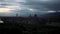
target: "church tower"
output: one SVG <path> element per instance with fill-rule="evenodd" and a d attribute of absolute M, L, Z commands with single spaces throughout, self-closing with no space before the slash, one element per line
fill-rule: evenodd
<path fill-rule="evenodd" d="M 18 13 L 16 13 L 16 17 L 18 17 Z"/>

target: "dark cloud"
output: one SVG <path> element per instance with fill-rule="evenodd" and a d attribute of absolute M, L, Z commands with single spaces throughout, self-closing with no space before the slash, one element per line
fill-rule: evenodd
<path fill-rule="evenodd" d="M 48 1 L 38 0 L 26 0 L 26 2 L 21 4 L 25 5 L 27 7 L 39 10 L 45 11 L 46 9 L 46 11 L 49 10 L 54 10 L 54 11 L 56 10 L 60 10 L 60 0 L 52 0 Z"/>
<path fill-rule="evenodd" d="M 60 10 L 60 2 L 56 2 L 58 3 L 47 4 L 46 7 L 47 8 L 51 10 L 56 10 L 54 11 Z"/>

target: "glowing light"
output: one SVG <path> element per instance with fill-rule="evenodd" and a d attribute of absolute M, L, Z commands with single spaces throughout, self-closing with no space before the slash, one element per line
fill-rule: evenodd
<path fill-rule="evenodd" d="M 5 6 L 5 8 L 0 8 L 0 12 L 10 12 L 12 10 L 20 9 L 21 7 L 14 5 L 10 6 Z"/>
<path fill-rule="evenodd" d="M 0 23 L 4 23 L 5 22 L 0 19 Z"/>
<path fill-rule="evenodd" d="M 8 11 L 12 10 L 14 9 L 4 8 L 0 8 L 0 12 L 10 12 Z"/>
<path fill-rule="evenodd" d="M 48 11 L 49 13 L 53 12 L 57 12 L 55 11 Z"/>
<path fill-rule="evenodd" d="M 33 11 L 33 9 L 28 9 L 31 11 Z"/>
<path fill-rule="evenodd" d="M 34 12 L 34 9 L 28 8 L 27 7 L 28 10 Z"/>

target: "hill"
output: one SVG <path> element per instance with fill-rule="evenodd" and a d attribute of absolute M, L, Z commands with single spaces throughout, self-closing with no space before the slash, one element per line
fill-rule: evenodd
<path fill-rule="evenodd" d="M 42 16 L 46 17 L 60 17 L 60 12 L 55 12 L 53 13 L 49 13 Z"/>

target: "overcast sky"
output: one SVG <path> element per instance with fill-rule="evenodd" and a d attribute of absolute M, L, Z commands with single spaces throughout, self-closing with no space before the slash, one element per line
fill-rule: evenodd
<path fill-rule="evenodd" d="M 60 9 L 60 0 L 0 0 L 0 16 L 15 16 L 17 12 L 20 16 L 26 16 L 30 14 L 44 14 L 56 11 L 59 11 Z"/>

